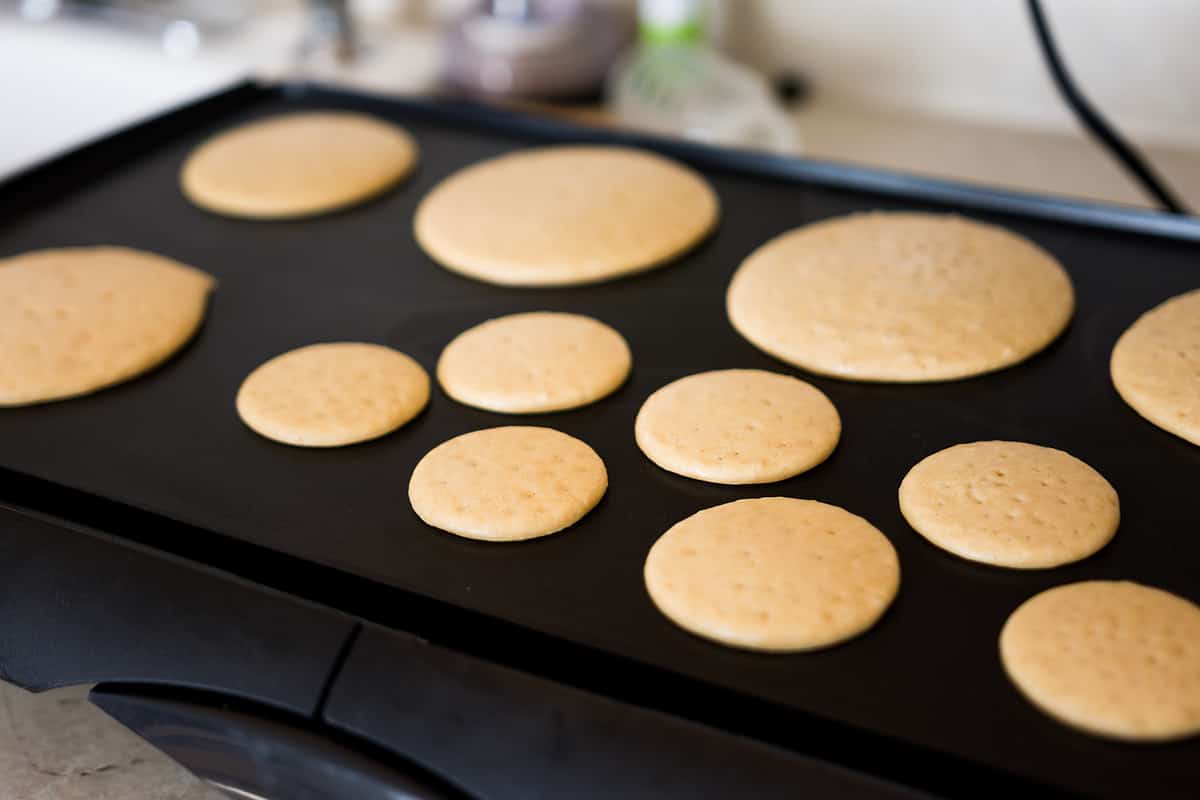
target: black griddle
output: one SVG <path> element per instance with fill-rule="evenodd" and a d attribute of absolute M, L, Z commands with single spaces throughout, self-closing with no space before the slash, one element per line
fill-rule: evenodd
<path fill-rule="evenodd" d="M 1090 578 L 1136 579 L 1200 601 L 1199 449 L 1148 424 L 1123 404 L 1108 381 L 1108 357 L 1117 336 L 1145 310 L 1200 283 L 1200 219 L 997 191 L 839 165 L 717 149 L 524 117 L 467 105 L 382 99 L 313 87 L 244 86 L 124 132 L 18 177 L 0 189 L 0 257 L 45 247 L 118 244 L 159 252 L 206 270 L 220 280 L 204 326 L 187 349 L 151 374 L 89 397 L 0 412 L 0 500 L 79 522 L 509 666 L 924 788 L 1013 787 L 1113 796 L 1153 789 L 1162 796 L 1188 796 L 1200 780 L 1200 740 L 1160 746 L 1119 745 L 1083 736 L 1052 722 L 1021 699 L 1002 673 L 995 640 L 1007 615 L 1029 596 L 1054 585 Z M 761 353 L 732 330 L 724 311 L 724 289 L 742 258 L 771 237 L 814 220 L 870 209 L 950 211 L 1006 226 L 1045 247 L 1065 265 L 1077 289 L 1077 314 L 1065 334 L 1047 350 L 1015 368 L 970 380 L 913 386 L 858 384 L 807 375 Z M 416 204 L 431 187 L 456 169 L 516 148 L 566 141 L 623 142 L 655 149 L 704 171 L 722 201 L 721 223 L 712 238 L 668 267 L 609 283 L 572 289 L 518 290 L 475 283 L 439 268 L 417 248 L 410 225 Z M 386 343 L 414 356 L 432 373 L 440 350 L 456 333 L 486 318 L 537 308 L 592 314 L 621 331 L 634 351 L 633 375 L 616 394 L 590 407 L 562 413 L 513 417 L 468 409 L 435 390 L 429 408 L 401 431 L 377 441 L 335 450 L 294 449 L 262 439 L 240 423 L 232 403 L 241 380 L 259 363 L 290 348 L 319 341 L 358 340 Z M 680 631 L 655 611 L 642 586 L 642 560 L 653 541 L 673 523 L 703 508 L 740 498 L 775 495 L 811 498 L 843 506 L 879 526 L 899 552 L 903 578 L 898 600 L 876 627 L 851 643 L 807 655 L 761 655 L 721 648 Z M 1083 563 L 1046 571 L 1007 571 L 964 562 L 933 547 L 907 527 L 895 501 L 899 480 L 920 458 L 952 444 L 993 438 L 1016 439 L 1066 449 L 1104 473 L 1122 497 L 1122 525 L 1113 543 Z M 263 223 L 218 217 L 191 206 L 178 191 L 177 175 L 187 153 L 207 136 L 253 118 L 310 107 L 364 110 L 406 125 L 421 145 L 421 162 L 409 182 L 363 206 L 303 221 Z M 763 368 L 801 375 L 827 393 L 843 415 L 843 441 L 825 465 L 786 481 L 756 488 L 712 486 L 662 472 L 639 453 L 631 431 L 636 410 L 651 391 L 692 371 L 732 367 Z M 591 444 L 609 466 L 610 489 L 597 508 L 567 532 L 526 543 L 497 545 L 462 540 L 424 526 L 407 505 L 407 480 L 418 459 L 440 442 L 469 430 L 513 423 L 554 426 Z"/>

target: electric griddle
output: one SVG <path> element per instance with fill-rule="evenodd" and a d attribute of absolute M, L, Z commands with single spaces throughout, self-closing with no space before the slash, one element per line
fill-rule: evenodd
<path fill-rule="evenodd" d="M 1150 747 L 1118 744 L 1074 733 L 1037 712 L 1004 677 L 996 649 L 1000 625 L 1022 601 L 1047 587 L 1088 578 L 1136 579 L 1200 601 L 1200 449 L 1151 426 L 1123 404 L 1108 381 L 1108 356 L 1117 337 L 1141 312 L 1200 283 L 1200 219 L 1002 191 L 830 163 L 711 148 L 443 101 L 398 101 L 316 87 L 244 85 L 126 130 L 0 185 L 0 257 L 45 247 L 120 244 L 161 253 L 210 272 L 220 281 L 198 337 L 157 371 L 84 398 L 0 412 L 0 677 L 31 689 L 98 682 L 92 700 L 179 760 L 224 787 L 268 797 L 896 797 L 1037 794 L 1192 796 L 1200 779 L 1200 739 Z M 635 356 L 631 379 L 612 396 L 587 408 L 515 420 L 554 427 L 590 443 L 611 474 L 607 497 L 575 527 L 551 537 L 505 546 L 468 541 L 423 526 L 406 502 L 407 477 L 423 453 L 455 435 L 517 419 L 460 406 L 435 389 L 429 408 L 402 430 L 373 442 L 332 450 L 295 449 L 260 438 L 239 422 L 232 402 L 241 379 L 264 360 L 299 345 L 332 340 L 380 341 L 412 355 L 432 373 L 440 350 L 458 332 L 489 317 L 537 308 L 588 313 L 624 334 Z M 1049 249 L 1067 268 L 1077 289 L 1077 313 L 1065 334 L 1044 352 L 1009 370 L 968 380 L 926 385 L 858 384 L 808 375 L 764 355 L 735 333 L 724 314 L 724 289 L 742 258 L 771 237 L 807 222 L 873 208 L 954 212 L 1003 225 Z M 568 289 L 520 290 L 475 283 L 438 267 L 416 247 L 410 224 L 419 199 L 458 168 L 519 147 L 579 141 L 623 143 L 657 150 L 702 170 L 719 194 L 723 214 L 714 236 L 667 267 L 609 283 Z M 727 649 L 686 634 L 657 613 L 642 586 L 642 560 L 653 541 L 673 523 L 703 508 L 740 498 L 779 495 L 823 500 L 864 516 L 888 535 L 901 557 L 902 585 L 894 607 L 863 637 L 821 652 L 772 656 Z M 966 562 L 935 548 L 907 527 L 895 499 L 900 478 L 922 457 L 952 444 L 998 437 L 1065 448 L 1106 475 L 1122 498 L 1122 526 L 1111 545 L 1079 564 L 1043 571 L 1009 571 Z M 362 206 L 314 219 L 269 223 L 223 218 L 189 205 L 176 183 L 182 160 L 205 137 L 252 118 L 312 107 L 362 110 L 404 124 L 420 142 L 420 164 L 408 182 Z M 737 366 L 795 373 L 817 385 L 838 407 L 845 429 L 836 453 L 817 469 L 774 485 L 714 486 L 662 472 L 639 453 L 632 434 L 635 411 L 653 389 L 691 372 Z"/>

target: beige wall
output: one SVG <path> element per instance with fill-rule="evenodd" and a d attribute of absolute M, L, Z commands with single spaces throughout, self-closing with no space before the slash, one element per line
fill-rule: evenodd
<path fill-rule="evenodd" d="M 714 0 L 722 40 L 736 57 L 770 72 L 786 66 L 806 72 L 824 100 L 904 109 L 1022 127 L 1065 129 L 1075 124 L 1054 91 L 1034 41 L 1023 0 Z M 1131 135 L 1143 140 L 1200 148 L 1200 0 L 1042 0 L 1068 65 L 1093 101 Z"/>

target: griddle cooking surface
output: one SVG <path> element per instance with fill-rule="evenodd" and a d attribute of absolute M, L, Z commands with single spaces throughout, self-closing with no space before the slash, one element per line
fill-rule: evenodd
<path fill-rule="evenodd" d="M 987 213 L 721 169 L 706 169 L 722 203 L 722 220 L 712 239 L 671 266 L 614 283 L 566 290 L 508 290 L 468 281 L 435 266 L 416 246 L 410 227 L 416 203 L 435 183 L 463 165 L 545 139 L 504 125 L 475 124 L 417 107 L 309 89 L 296 95 L 272 90 L 226 106 L 203 122 L 160 126 L 151 147 L 144 136 L 115 138 L 93 156 L 112 165 L 82 186 L 40 193 L 28 203 L 0 187 L 0 201 L 14 209 L 0 225 L 0 257 L 56 245 L 120 244 L 158 252 L 209 271 L 220 281 L 198 339 L 165 366 L 125 385 L 89 397 L 0 413 L 0 465 L 184 522 L 729 688 L 771 702 L 1058 785 L 1095 793 L 1155 785 L 1184 794 L 1200 776 L 1200 740 L 1158 747 L 1117 746 L 1073 733 L 1034 711 L 1005 680 L 997 655 L 996 635 L 1009 612 L 1030 595 L 1056 584 L 1088 578 L 1128 578 L 1200 599 L 1200 450 L 1153 427 L 1122 404 L 1108 381 L 1107 359 L 1115 339 L 1140 313 L 1174 294 L 1200 286 L 1200 249 L 1193 243 L 1015 215 Z M 1048 351 L 1011 370 L 963 382 L 918 386 L 859 385 L 804 375 L 760 353 L 732 330 L 723 311 L 724 288 L 742 258 L 769 238 L 797 225 L 853 211 L 878 208 L 956 210 L 1009 227 L 1046 247 L 1065 264 L 1077 288 L 1078 312 L 1068 331 Z M 383 342 L 411 354 L 432 373 L 441 347 L 467 326 L 504 313 L 537 309 L 571 310 L 600 318 L 626 335 L 635 357 L 632 377 L 616 394 L 585 410 L 515 418 L 464 408 L 436 390 L 428 410 L 394 436 L 345 449 L 307 450 L 272 443 L 246 429 L 234 411 L 234 395 L 244 375 L 268 358 L 300 345 L 333 339 Z M 897 602 L 873 630 L 846 645 L 811 654 L 767 656 L 725 649 L 685 634 L 656 613 L 641 584 L 643 555 L 665 528 L 699 509 L 738 498 L 775 495 L 820 499 L 863 515 L 887 534 L 899 553 L 903 577 Z M 912 531 L 899 514 L 895 490 L 910 465 L 949 444 L 992 438 L 1018 439 L 1065 449 L 1097 468 L 1120 492 L 1123 521 L 1113 544 L 1081 564 L 1029 574 L 975 566 L 937 550 Z M 221 218 L 190 206 L 178 191 L 176 176 L 186 153 L 206 136 L 252 117 L 310 106 L 361 108 L 404 123 L 421 143 L 420 165 L 410 181 L 365 206 L 305 221 L 264 223 Z M 843 416 L 844 436 L 832 459 L 810 472 L 775 485 L 746 488 L 712 486 L 664 473 L 638 453 L 632 423 L 642 399 L 664 383 L 700 369 L 760 367 L 803 375 L 829 395 Z M 406 488 L 411 469 L 427 450 L 458 433 L 515 422 L 556 427 L 593 445 L 610 469 L 608 496 L 579 524 L 558 536 L 499 546 L 463 540 L 425 527 L 408 507 Z"/>

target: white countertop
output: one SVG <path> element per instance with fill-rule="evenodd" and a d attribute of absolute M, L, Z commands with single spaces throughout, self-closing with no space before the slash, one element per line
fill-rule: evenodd
<path fill-rule="evenodd" d="M 222 796 L 89 703 L 86 697 L 88 687 L 70 687 L 35 695 L 0 682 L 0 796 L 7 800 L 222 800 Z"/>

